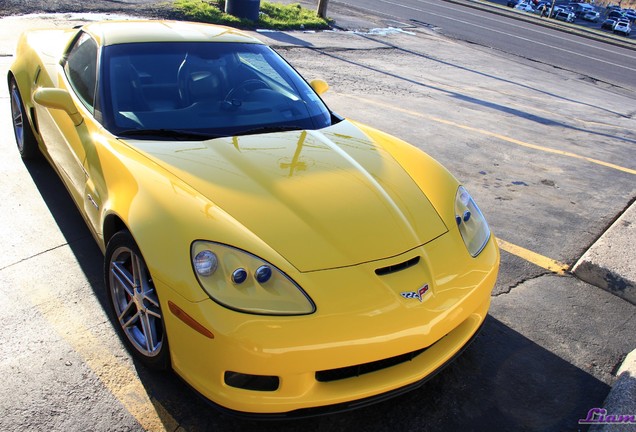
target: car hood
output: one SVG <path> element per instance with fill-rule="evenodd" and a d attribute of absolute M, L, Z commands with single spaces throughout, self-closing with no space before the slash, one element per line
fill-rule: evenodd
<path fill-rule="evenodd" d="M 349 266 L 394 256 L 424 244 L 446 232 L 447 228 L 425 195 L 391 155 L 350 122 L 344 121 L 320 131 L 296 131 L 215 139 L 201 142 L 127 141 L 222 209 L 266 243 L 302 272 Z"/>

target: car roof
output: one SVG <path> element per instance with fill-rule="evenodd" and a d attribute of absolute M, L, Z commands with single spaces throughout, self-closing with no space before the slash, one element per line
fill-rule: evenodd
<path fill-rule="evenodd" d="M 107 21 L 90 23 L 83 26 L 82 30 L 88 33 L 103 46 L 127 43 L 152 42 L 237 42 L 263 44 L 259 40 L 234 28 L 209 24 L 162 20 L 128 20 L 126 21 Z"/>

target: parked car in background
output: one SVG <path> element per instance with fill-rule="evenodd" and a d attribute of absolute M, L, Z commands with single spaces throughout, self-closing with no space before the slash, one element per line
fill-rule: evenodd
<path fill-rule="evenodd" d="M 617 22 L 617 20 L 613 19 L 605 19 L 601 25 L 601 27 L 602 29 L 613 30 Z"/>
<path fill-rule="evenodd" d="M 566 10 L 561 10 L 555 15 L 555 19 L 571 23 L 574 22 L 576 17 L 574 13 Z"/>
<path fill-rule="evenodd" d="M 529 3 L 521 2 L 514 7 L 514 9 L 519 10 L 525 12 L 534 13 L 535 11 L 534 6 Z"/>
<path fill-rule="evenodd" d="M 631 32 L 631 26 L 629 22 L 627 21 L 618 21 L 614 27 L 612 31 L 616 34 L 621 34 L 625 36 L 629 36 Z"/>
<path fill-rule="evenodd" d="M 549 14 L 551 6 L 551 2 L 543 1 L 536 3 L 535 9 L 535 13 L 540 14 L 543 16 L 547 16 Z"/>
<path fill-rule="evenodd" d="M 614 10 L 610 12 L 609 12 L 607 16 L 609 18 L 617 19 L 622 18 L 624 18 L 624 14 L 622 11 L 618 10 Z"/>
<path fill-rule="evenodd" d="M 569 5 L 569 6 L 575 14 L 576 17 L 580 17 L 587 12 L 595 12 L 595 7 L 587 3 L 574 3 Z"/>
<path fill-rule="evenodd" d="M 551 18 L 555 18 L 558 12 L 563 11 L 569 12 L 570 11 L 567 7 L 563 6 L 555 5 L 552 9 Z"/>
<path fill-rule="evenodd" d="M 598 12 L 594 11 L 589 11 L 580 16 L 582 17 L 581 18 L 587 21 L 594 22 L 598 22 L 600 18 L 600 14 Z"/>

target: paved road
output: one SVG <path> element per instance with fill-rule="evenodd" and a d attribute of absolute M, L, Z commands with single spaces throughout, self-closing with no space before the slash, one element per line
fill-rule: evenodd
<path fill-rule="evenodd" d="M 439 159 L 467 185 L 483 209 L 502 245 L 502 271 L 493 296 L 491 314 L 481 335 L 459 360 L 421 389 L 385 403 L 348 413 L 289 423 L 262 423 L 237 420 L 212 410 L 173 375 L 153 375 L 134 363 L 123 349 L 106 317 L 100 253 L 60 182 L 45 162 L 21 163 L 11 133 L 7 88 L 0 87 L 0 211 L 3 216 L 0 239 L 5 251 L 0 258 L 0 375 L 5 376 L 0 401 L 0 430 L 128 430 L 330 431 L 349 430 L 372 431 L 516 430 L 545 431 L 584 430 L 577 421 L 602 402 L 614 380 L 613 372 L 624 356 L 636 346 L 636 307 L 564 272 L 636 195 L 635 123 L 629 108 L 636 95 L 593 83 L 582 75 L 447 38 L 427 28 L 414 28 L 414 34 L 264 33 L 258 36 L 271 43 L 308 78 L 323 77 L 332 85 L 325 99 L 334 110 L 404 138 Z M 58 20 L 28 21 L 2 19 L 0 23 L 0 76 L 10 64 L 17 33 L 27 27 L 76 24 Z"/>
<path fill-rule="evenodd" d="M 540 62 L 583 74 L 593 80 L 609 83 L 632 90 L 636 90 L 636 51 L 614 46 L 502 16 L 497 15 L 441 0 L 339 0 L 337 2 L 405 23 L 433 28 L 437 32 L 451 37 Z"/>

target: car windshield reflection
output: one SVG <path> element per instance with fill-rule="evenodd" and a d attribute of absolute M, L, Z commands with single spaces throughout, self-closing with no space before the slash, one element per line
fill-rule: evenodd
<path fill-rule="evenodd" d="M 283 60 L 267 46 L 247 43 L 157 43 L 108 45 L 103 49 L 102 76 L 103 124 L 113 134 L 155 139 L 174 139 L 178 134 L 163 134 L 156 131 L 177 131 L 185 137 L 190 133 L 190 138 L 228 136 L 252 133 L 256 130 L 265 131 L 319 129 L 332 125 L 332 115 L 314 90 Z M 142 131 L 154 131 L 146 134 Z"/>

